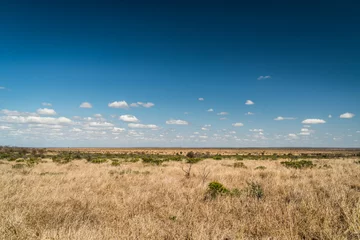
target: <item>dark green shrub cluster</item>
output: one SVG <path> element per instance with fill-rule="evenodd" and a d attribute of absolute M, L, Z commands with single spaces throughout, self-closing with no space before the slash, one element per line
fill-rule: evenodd
<path fill-rule="evenodd" d="M 230 193 L 230 190 L 225 187 L 220 183 L 215 181 L 214 181 L 210 183 L 209 183 L 207 192 L 206 193 L 206 198 L 209 197 L 213 199 L 217 197 L 219 195 L 225 195 Z"/>
<path fill-rule="evenodd" d="M 261 186 L 261 185 L 255 182 L 247 182 L 247 188 L 245 190 L 248 196 L 258 199 L 261 199 L 264 195 L 264 191 Z"/>
<path fill-rule="evenodd" d="M 245 168 L 246 169 L 247 168 L 243 162 L 237 162 L 233 164 L 233 167 L 236 168 Z"/>
<path fill-rule="evenodd" d="M 311 168 L 316 166 L 312 161 L 302 160 L 298 161 L 289 161 L 281 162 L 282 165 L 288 168 L 302 169 L 305 168 Z"/>
<path fill-rule="evenodd" d="M 257 170 L 265 170 L 267 168 L 264 166 L 258 166 L 254 169 Z"/>

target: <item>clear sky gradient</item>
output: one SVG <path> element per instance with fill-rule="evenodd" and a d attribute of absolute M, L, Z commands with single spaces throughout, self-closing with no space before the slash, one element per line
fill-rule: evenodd
<path fill-rule="evenodd" d="M 93 147 L 311 147 L 360 147 L 360 24 L 360 1 L 112 1 L 13 1 L 0 1 L 0 145 L 34 146 L 45 147 L 55 146 L 70 147 L 84 146 Z"/>

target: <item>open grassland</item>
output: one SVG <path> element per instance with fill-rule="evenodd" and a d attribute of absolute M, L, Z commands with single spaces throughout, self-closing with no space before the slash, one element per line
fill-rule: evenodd
<path fill-rule="evenodd" d="M 96 151 L 58 151 L 3 148 L 0 152 L 0 238 L 5 239 L 360 239 L 360 159 L 359 150 L 338 150 L 291 152 L 263 149 L 253 153 L 237 151 L 226 155 L 218 149 L 204 151 L 177 149 L 173 153 L 167 152 L 157 155 L 146 153 L 147 149 L 138 149 L 132 152 Z"/>

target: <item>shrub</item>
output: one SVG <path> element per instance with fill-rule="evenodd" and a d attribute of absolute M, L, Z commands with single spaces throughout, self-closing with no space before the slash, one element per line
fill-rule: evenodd
<path fill-rule="evenodd" d="M 102 163 L 107 162 L 107 159 L 103 159 L 100 158 L 96 159 L 91 160 L 91 163 Z"/>
<path fill-rule="evenodd" d="M 311 168 L 315 166 L 317 166 L 311 162 L 313 161 L 302 160 L 300 161 L 289 161 L 281 162 L 282 165 L 288 168 L 302 169 L 305 168 Z"/>
<path fill-rule="evenodd" d="M 210 183 L 209 182 L 207 193 L 208 197 L 209 196 L 213 199 L 217 197 L 219 195 L 224 195 L 230 193 L 230 190 L 224 187 L 221 183 L 214 181 Z"/>
<path fill-rule="evenodd" d="M 356 160 L 358 161 L 354 161 L 355 164 L 360 164 L 360 160 Z"/>
<path fill-rule="evenodd" d="M 265 170 L 267 168 L 264 166 L 258 166 L 254 169 L 257 170 Z"/>
<path fill-rule="evenodd" d="M 120 164 L 120 162 L 118 161 L 112 161 L 111 165 L 114 166 L 119 166 Z"/>
<path fill-rule="evenodd" d="M 234 162 L 234 166 L 233 164 L 234 168 L 247 168 L 243 162 L 236 162 L 235 164 Z"/>
<path fill-rule="evenodd" d="M 16 164 L 11 167 L 14 169 L 21 169 L 27 166 L 24 164 Z"/>
<path fill-rule="evenodd" d="M 247 193 L 248 196 L 253 197 L 259 200 L 260 199 L 264 196 L 264 191 L 261 186 L 261 185 L 255 182 L 247 182 L 247 188 L 245 189 Z"/>
<path fill-rule="evenodd" d="M 191 158 L 195 158 L 195 153 L 192 151 L 191 151 L 187 153 L 186 156 L 186 157 Z"/>
<path fill-rule="evenodd" d="M 221 155 L 216 155 L 212 157 L 214 158 L 212 159 L 217 160 L 222 160 L 222 159 Z"/>

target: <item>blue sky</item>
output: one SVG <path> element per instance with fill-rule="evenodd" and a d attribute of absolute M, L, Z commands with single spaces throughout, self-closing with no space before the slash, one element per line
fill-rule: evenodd
<path fill-rule="evenodd" d="M 162 147 L 360 147 L 359 95 L 360 85 L 360 31 L 359 2 L 355 1 L 270 1 L 254 1 L 248 4 L 237 1 L 123 1 L 116 3 L 103 1 L 30 1 L 0 1 L 0 145 L 74 147 L 78 146 L 119 147 L 153 146 Z"/>

